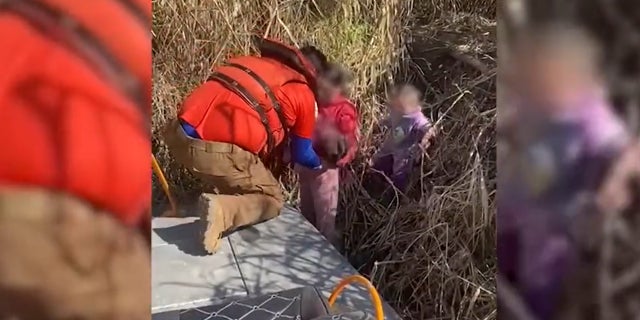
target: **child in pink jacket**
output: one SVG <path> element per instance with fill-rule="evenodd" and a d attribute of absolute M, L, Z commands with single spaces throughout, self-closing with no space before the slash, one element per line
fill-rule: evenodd
<path fill-rule="evenodd" d="M 323 160 L 323 168 L 319 170 L 312 170 L 296 165 L 294 170 L 299 174 L 300 190 L 300 206 L 301 212 L 336 248 L 340 248 L 341 239 L 340 234 L 336 229 L 335 223 L 338 203 L 340 179 L 340 170 L 354 159 L 358 148 L 358 115 L 355 105 L 342 95 L 343 76 L 339 70 L 335 70 L 334 74 L 328 75 L 324 86 L 325 90 L 330 90 L 333 100 L 325 102 L 320 101 L 318 108 L 318 119 L 316 125 L 316 133 L 314 137 L 314 147 Z"/>

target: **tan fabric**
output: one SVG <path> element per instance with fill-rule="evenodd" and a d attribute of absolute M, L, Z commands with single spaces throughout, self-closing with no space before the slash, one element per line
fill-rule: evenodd
<path fill-rule="evenodd" d="M 86 319 L 97 320 L 118 319 L 125 320 L 150 319 L 150 260 L 149 247 L 138 231 L 124 228 L 108 215 L 97 211 L 84 203 L 68 196 L 37 189 L 2 189 L 0 196 L 0 319 L 40 320 L 55 319 Z"/>
<path fill-rule="evenodd" d="M 285 200 L 279 183 L 265 166 L 258 156 L 231 144 L 205 141 L 189 138 L 176 120 L 169 124 L 165 133 L 165 141 L 175 159 L 209 185 L 215 186 L 217 190 L 217 195 L 210 190 L 206 190 L 203 196 L 208 202 L 207 215 L 210 223 L 217 224 L 216 229 L 221 229 L 225 231 L 261 222 L 278 216 Z"/>

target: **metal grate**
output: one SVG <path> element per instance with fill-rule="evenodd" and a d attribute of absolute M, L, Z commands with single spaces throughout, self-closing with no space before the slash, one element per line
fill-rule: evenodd
<path fill-rule="evenodd" d="M 218 305 L 194 308 L 180 311 L 177 319 L 184 320 L 366 320 L 371 319 L 366 312 L 346 310 L 334 315 L 330 314 L 325 299 L 319 291 L 311 287 L 304 287 L 242 300 L 230 302 Z"/>
<path fill-rule="evenodd" d="M 283 320 L 287 319 L 292 320 L 303 320 L 301 317 L 301 305 L 300 307 L 301 296 L 287 297 L 276 294 L 244 301 L 233 301 L 225 305 L 191 309 L 182 311 L 180 315 L 180 320 Z"/>

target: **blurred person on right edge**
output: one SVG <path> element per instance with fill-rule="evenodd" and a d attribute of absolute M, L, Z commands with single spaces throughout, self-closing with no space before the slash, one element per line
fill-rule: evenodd
<path fill-rule="evenodd" d="M 110 0 L 57 0 L 39 1 L 3 0 L 0 21 L 0 111 L 3 121 L 0 127 L 0 283 L 0 319 L 39 320 L 136 320 L 151 319 L 150 247 L 151 157 L 150 135 L 151 87 L 151 0 L 120 1 Z"/>
<path fill-rule="evenodd" d="M 538 320 L 556 319 L 559 312 L 559 301 L 568 290 L 567 280 L 577 268 L 583 251 L 596 236 L 587 221 L 598 221 L 608 208 L 602 208 L 602 202 L 596 201 L 604 185 L 612 183 L 619 186 L 620 182 L 609 182 L 608 173 L 632 145 L 632 140 L 621 119 L 617 117 L 608 99 L 606 85 L 597 66 L 599 54 L 597 45 L 584 31 L 573 27 L 546 26 L 525 35 L 517 40 L 507 71 L 509 79 L 504 105 L 499 106 L 498 134 L 500 143 L 498 150 L 498 217 L 497 244 L 499 273 L 521 298 L 530 313 Z"/>
<path fill-rule="evenodd" d="M 318 88 L 324 92 L 319 95 L 322 99 L 318 101 L 318 117 L 313 138 L 314 148 L 324 163 L 322 170 L 314 170 L 295 164 L 294 168 L 299 177 L 300 191 L 300 209 L 302 214 L 309 221 L 340 251 L 342 243 L 341 232 L 336 229 L 336 222 L 340 185 L 344 180 L 344 167 L 354 159 L 358 150 L 359 129 L 358 120 L 358 114 L 355 104 L 344 96 L 347 76 L 343 70 L 337 65 L 332 65 L 318 82 Z"/>

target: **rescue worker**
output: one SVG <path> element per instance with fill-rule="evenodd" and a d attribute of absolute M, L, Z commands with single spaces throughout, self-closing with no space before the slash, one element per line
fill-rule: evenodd
<path fill-rule="evenodd" d="M 165 141 L 175 159 L 209 185 L 213 186 L 218 190 L 205 190 L 200 199 L 200 211 L 206 224 L 203 241 L 206 252 L 215 253 L 221 244 L 220 238 L 223 232 L 264 221 L 278 216 L 283 206 L 284 198 L 279 182 L 265 164 L 271 158 L 280 154 L 285 138 L 290 140 L 292 162 L 317 171 L 322 168 L 320 160 L 312 147 L 312 138 L 317 114 L 316 95 L 324 95 L 324 90 L 316 87 L 316 77 L 329 67 L 325 55 L 314 47 L 305 47 L 299 50 L 276 41 L 255 37 L 260 56 L 244 56 L 232 58 L 224 64 L 213 68 L 212 74 L 208 80 L 193 91 L 184 101 L 176 119 L 167 126 Z"/>
<path fill-rule="evenodd" d="M 141 225 L 147 230 L 151 195 L 150 163 L 151 28 L 151 0 L 116 1 L 112 0 L 8 0 L 0 2 L 0 71 L 0 113 L 4 120 L 0 130 L 0 289 L 0 319 L 150 319 L 150 269 L 149 244 L 137 229 Z"/>

